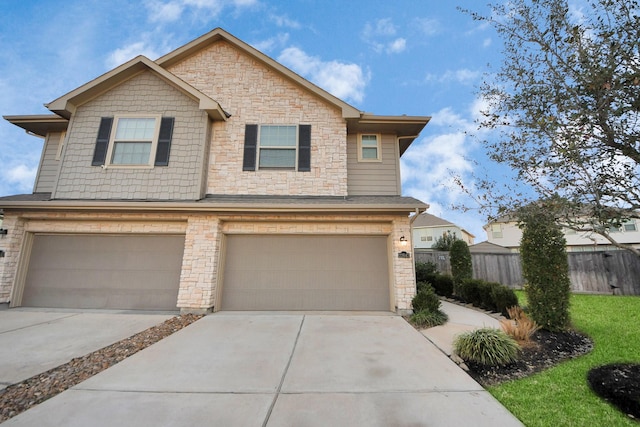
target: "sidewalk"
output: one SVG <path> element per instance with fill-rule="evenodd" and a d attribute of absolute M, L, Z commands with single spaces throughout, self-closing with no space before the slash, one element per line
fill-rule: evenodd
<path fill-rule="evenodd" d="M 490 315 L 480 311 L 445 301 L 441 301 L 441 308 L 449 317 L 448 322 L 443 325 L 426 329 L 421 331 L 422 334 L 445 354 L 450 357 L 452 353 L 453 343 L 457 335 L 464 332 L 486 327 L 500 328 L 500 323 L 498 319 Z"/>

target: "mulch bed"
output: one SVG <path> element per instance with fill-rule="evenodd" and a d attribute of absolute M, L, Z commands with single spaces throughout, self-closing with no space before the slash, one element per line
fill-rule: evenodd
<path fill-rule="evenodd" d="M 613 404 L 630 417 L 640 422 L 640 364 L 625 363 L 600 366 L 590 370 L 587 376 L 587 380 L 591 388 L 597 395 Z"/>
<path fill-rule="evenodd" d="M 503 382 L 528 376 L 553 366 L 564 360 L 583 355 L 591 351 L 593 347 L 593 343 L 590 338 L 575 331 L 551 332 L 544 330 L 539 330 L 533 336 L 530 344 L 523 348 L 520 360 L 510 364 L 502 366 L 491 367 L 472 362 L 465 362 L 469 369 L 469 374 L 484 387 L 499 384 Z"/>
<path fill-rule="evenodd" d="M 202 315 L 187 314 L 174 317 L 164 322 L 116 343 L 81 357 L 73 359 L 65 364 L 10 386 L 0 392 L 0 423 L 21 413 L 32 407 L 93 376 L 166 337 L 200 319 Z"/>

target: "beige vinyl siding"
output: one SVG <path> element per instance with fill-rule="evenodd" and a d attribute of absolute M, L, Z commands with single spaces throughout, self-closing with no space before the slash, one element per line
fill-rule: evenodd
<path fill-rule="evenodd" d="M 401 195 L 400 187 L 399 154 L 395 136 L 391 135 L 382 135 L 382 162 L 358 162 L 358 150 L 357 135 L 353 135 L 349 135 L 347 140 L 348 190 L 348 195 Z"/>
<path fill-rule="evenodd" d="M 52 192 L 54 187 L 60 161 L 55 159 L 56 158 L 63 133 L 49 133 L 45 140 L 43 151 L 34 187 L 34 192 Z"/>

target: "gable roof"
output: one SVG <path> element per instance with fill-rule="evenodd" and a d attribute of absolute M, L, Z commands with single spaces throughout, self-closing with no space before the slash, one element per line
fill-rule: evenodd
<path fill-rule="evenodd" d="M 217 102 L 144 56 L 140 55 L 108 72 L 45 105 L 48 109 L 62 117 L 69 119 L 78 107 L 114 87 L 144 71 L 151 71 L 165 81 L 199 103 L 199 108 L 206 111 L 212 119 L 225 121 L 229 116 Z"/>
<path fill-rule="evenodd" d="M 428 227 L 451 226 L 456 226 L 455 224 L 431 214 L 425 212 L 420 214 L 413 223 L 413 228 L 422 227 Z"/>
<path fill-rule="evenodd" d="M 511 249 L 486 241 L 471 245 L 469 245 L 469 249 L 471 253 L 512 253 Z"/>
<path fill-rule="evenodd" d="M 191 56 L 211 44 L 223 40 L 244 52 L 254 59 L 273 69 L 298 85 L 303 87 L 310 92 L 341 109 L 344 118 L 359 118 L 361 114 L 359 110 L 312 83 L 253 47 L 220 28 L 215 29 L 205 34 L 156 60 L 156 63 L 162 67 L 167 68 Z"/>

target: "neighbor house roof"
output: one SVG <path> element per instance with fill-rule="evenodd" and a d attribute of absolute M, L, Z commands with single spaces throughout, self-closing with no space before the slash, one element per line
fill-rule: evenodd
<path fill-rule="evenodd" d="M 512 253 L 511 249 L 486 241 L 469 246 L 470 252 L 475 253 Z"/>
<path fill-rule="evenodd" d="M 456 226 L 456 225 L 448 221 L 431 214 L 425 212 L 419 215 L 413 223 L 413 228 L 420 227 L 428 227 L 449 226 Z"/>

